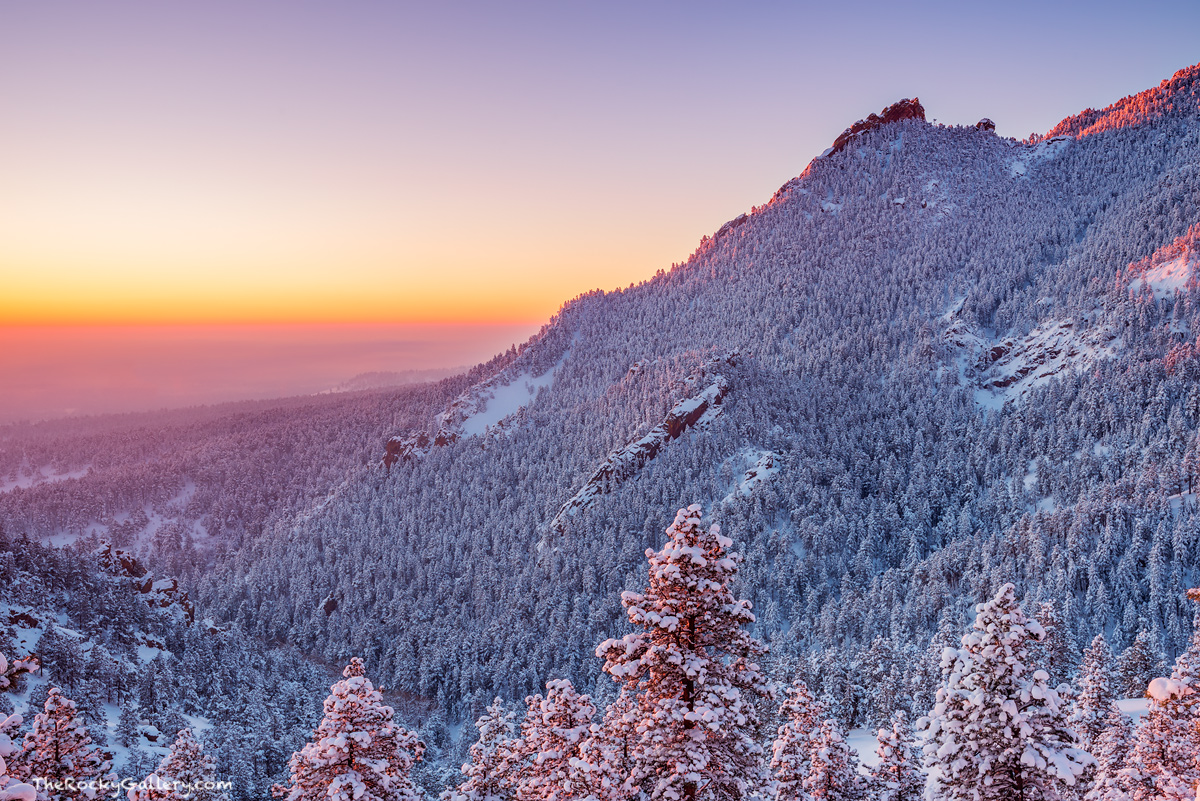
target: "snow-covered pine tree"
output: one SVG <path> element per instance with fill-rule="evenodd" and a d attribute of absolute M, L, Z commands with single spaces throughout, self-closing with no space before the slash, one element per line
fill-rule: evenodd
<path fill-rule="evenodd" d="M 596 710 L 588 695 L 579 695 L 569 680 L 553 680 L 547 683 L 545 697 L 539 694 L 527 698 L 528 711 L 521 725 L 522 737 L 520 751 L 527 759 L 517 770 L 516 796 L 519 801 L 562 801 L 580 796 L 580 779 L 576 777 L 572 762 L 578 762 L 580 747 L 588 736 Z"/>
<path fill-rule="evenodd" d="M 615 700 L 606 707 L 603 721 L 590 727 L 588 736 L 580 746 L 578 759 L 572 761 L 573 779 L 581 788 L 579 795 L 600 801 L 621 801 L 631 794 L 624 782 L 631 772 L 631 758 L 637 738 L 638 709 L 632 696 L 622 689 Z"/>
<path fill-rule="evenodd" d="M 128 750 L 122 770 L 123 774 L 130 777 L 143 777 L 153 773 L 161 759 L 157 753 L 147 751 L 139 741 Z M 240 777 L 234 776 L 235 780 Z"/>
<path fill-rule="evenodd" d="M 1164 672 L 1164 667 L 1162 657 L 1157 648 L 1152 645 L 1150 634 L 1143 628 L 1138 632 L 1133 643 L 1120 655 L 1117 668 L 1118 678 L 1118 692 L 1121 698 L 1143 698 L 1150 681 Z"/>
<path fill-rule="evenodd" d="M 37 795 L 36 790 L 32 785 L 23 782 L 9 769 L 8 762 L 21 750 L 11 739 L 23 721 L 22 716 L 18 714 L 0 715 L 0 801 L 34 801 Z M 0 653 L 0 693 L 11 693 L 17 686 L 20 677 L 38 668 L 38 660 L 34 657 L 15 660 L 10 663 L 6 655 Z"/>
<path fill-rule="evenodd" d="M 91 798 L 91 793 L 82 786 L 99 779 L 111 780 L 111 755 L 94 746 L 83 722 L 77 714 L 74 702 L 63 696 L 57 688 L 51 688 L 48 693 L 43 712 L 36 714 L 30 731 L 25 738 L 20 752 L 14 755 L 10 769 L 23 781 L 34 784 L 39 801 Z"/>
<path fill-rule="evenodd" d="M 777 798 L 781 801 L 800 801 L 804 798 L 803 783 L 811 769 L 811 737 L 827 715 L 824 705 L 815 700 L 803 681 L 798 678 L 787 691 L 787 697 L 780 706 L 779 715 L 781 722 L 772 745 L 772 755 L 770 769 L 776 783 Z"/>
<path fill-rule="evenodd" d="M 1093 784 L 1084 797 L 1086 801 L 1126 801 L 1129 797 L 1126 792 L 1127 782 L 1122 779 L 1121 774 L 1133 744 L 1132 726 L 1129 720 L 1114 703 L 1109 707 L 1105 720 L 1105 727 L 1095 742 L 1093 752 L 1097 762 Z"/>
<path fill-rule="evenodd" d="M 866 789 L 858 771 L 858 757 L 846 742 L 840 726 L 835 719 L 829 719 L 821 723 L 811 737 L 811 762 L 808 773 L 803 782 L 804 801 L 860 801 L 866 797 Z"/>
<path fill-rule="evenodd" d="M 139 738 L 140 724 L 140 719 L 134 708 L 130 706 L 125 706 L 121 710 L 115 732 L 116 741 L 122 746 L 127 748 L 132 747 Z"/>
<path fill-rule="evenodd" d="M 1070 674 L 1076 664 L 1078 653 L 1073 647 L 1067 627 L 1060 615 L 1055 601 L 1049 600 L 1041 603 L 1035 616 L 1044 631 L 1044 637 L 1031 646 L 1031 663 L 1048 672 L 1050 686 L 1056 687 L 1070 678 Z"/>
<path fill-rule="evenodd" d="M 755 660 L 766 648 L 743 628 L 755 619 L 748 601 L 735 599 L 728 585 L 736 575 L 741 556 L 728 550 L 732 543 L 717 526 L 701 527 L 701 506 L 693 505 L 679 512 L 667 533 L 668 541 L 660 552 L 646 551 L 650 562 L 649 585 L 645 593 L 624 592 L 621 601 L 636 631 L 620 639 L 605 640 L 596 651 L 605 661 L 604 670 L 624 684 L 626 691 L 636 696 L 639 735 L 631 756 L 630 787 L 641 786 L 652 799 L 699 798 L 744 799 L 765 780 L 761 747 L 754 739 L 758 723 L 754 700 L 773 691 Z"/>
<path fill-rule="evenodd" d="M 921 768 L 919 755 L 915 753 L 913 733 L 905 715 L 901 710 L 893 714 L 890 728 L 880 729 L 877 734 L 877 753 L 879 760 L 871 772 L 871 783 L 875 801 L 920 801 L 924 796 L 926 777 Z"/>
<path fill-rule="evenodd" d="M 1056 690 L 1049 686 L 1047 673 L 1028 664 L 1030 644 L 1044 636 L 1039 623 L 1026 617 L 1017 601 L 1013 584 L 1004 584 L 992 601 L 978 605 L 974 628 L 963 636 L 960 649 L 947 649 L 943 658 L 944 683 L 929 718 L 925 754 L 926 766 L 937 771 L 935 798 L 951 801 L 1035 801 L 1058 798 L 1063 787 L 1072 785 L 1093 758 L 1075 745 L 1075 737 L 1066 725 L 1066 714 Z"/>
<path fill-rule="evenodd" d="M 128 792 L 129 801 L 213 801 L 228 801 L 229 795 L 223 790 L 218 788 L 213 759 L 204 753 L 202 744 L 195 740 L 189 727 L 180 730 L 167 756 L 161 761 L 156 770 Z"/>
<path fill-rule="evenodd" d="M 425 748 L 416 735 L 393 723 L 393 709 L 383 704 L 381 695 L 366 677 L 362 659 L 353 658 L 343 672 L 344 679 L 334 684 L 324 704 L 324 715 L 311 741 L 291 757 L 290 764 L 290 786 L 275 785 L 272 795 L 294 801 L 418 801 L 419 795 L 408 776 L 413 765 L 421 756 Z"/>
<path fill-rule="evenodd" d="M 1150 699 L 1148 712 L 1135 730 L 1133 749 L 1120 773 L 1118 783 L 1128 790 L 1131 799 L 1138 801 L 1161 799 L 1194 801 L 1200 781 L 1200 613 L 1198 611 L 1189 647 L 1178 657 L 1170 678 L 1155 678 L 1149 684 L 1145 694 Z M 1188 598 L 1200 602 L 1200 589 L 1188 590 Z"/>
<path fill-rule="evenodd" d="M 908 684 L 912 699 L 912 708 L 914 713 L 923 714 L 932 708 L 936 700 L 936 693 L 942 682 L 941 658 L 947 648 L 957 647 L 960 640 L 962 627 L 955 614 L 954 606 L 944 608 L 939 618 L 938 627 L 927 647 L 911 667 Z"/>
<path fill-rule="evenodd" d="M 466 779 L 455 788 L 444 791 L 441 795 L 442 801 L 505 801 L 512 798 L 514 793 L 513 780 L 515 736 L 516 732 L 515 713 L 506 709 L 502 699 L 497 696 L 475 724 L 479 732 L 478 740 L 470 748 L 471 762 L 461 766 Z"/>
<path fill-rule="evenodd" d="M 1111 705 L 1117 699 L 1114 691 L 1113 656 L 1102 634 L 1097 634 L 1084 653 L 1082 663 L 1077 677 L 1078 693 L 1075 698 L 1069 720 L 1069 725 L 1079 738 L 1080 746 L 1094 754 L 1093 746 L 1107 725 L 1106 721 Z"/>

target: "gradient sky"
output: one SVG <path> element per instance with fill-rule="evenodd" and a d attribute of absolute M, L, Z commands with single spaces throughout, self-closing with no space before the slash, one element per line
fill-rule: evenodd
<path fill-rule="evenodd" d="M 532 333 L 566 300 L 588 290 L 629 285 L 687 258 L 704 234 L 771 196 L 851 123 L 902 97 L 920 96 L 931 119 L 965 125 L 990 116 L 1002 135 L 1024 137 L 1070 114 L 1155 85 L 1179 68 L 1200 61 L 1200 3 L 900 3 L 496 2 L 124 1 L 0 0 L 0 421 L 304 393 L 326 389 L 360 372 L 460 365 L 479 361 Z"/>
<path fill-rule="evenodd" d="M 902 3 L 890 2 L 777 4 L 269 2 L 13 2 L 0 5 L 0 324 L 291 322 L 540 322 L 574 294 L 636 282 L 687 257 L 702 235 L 770 196 L 850 123 L 904 96 L 920 95 L 931 119 L 965 124 L 989 115 L 1004 136 L 1043 131 L 1067 114 L 1146 88 L 1199 59 L 1200 3 Z"/>

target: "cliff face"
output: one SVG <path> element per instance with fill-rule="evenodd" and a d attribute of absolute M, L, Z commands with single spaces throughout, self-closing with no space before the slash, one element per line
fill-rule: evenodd
<path fill-rule="evenodd" d="M 918 119 L 925 122 L 925 111 L 918 98 L 904 99 L 886 107 L 879 115 L 872 113 L 866 119 L 857 121 L 836 138 L 827 155 L 837 153 L 844 149 L 849 142 L 857 136 L 886 124 L 908 119 Z"/>

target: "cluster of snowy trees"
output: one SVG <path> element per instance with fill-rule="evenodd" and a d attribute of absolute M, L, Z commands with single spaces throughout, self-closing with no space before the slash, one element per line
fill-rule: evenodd
<path fill-rule="evenodd" d="M 20 718 L 43 712 L 53 693 L 57 708 L 69 699 L 74 717 L 96 747 L 114 752 L 113 768 L 124 777 L 144 778 L 160 764 L 178 731 L 208 721 L 202 735 L 219 776 L 235 784 L 229 793 L 235 801 L 265 798 L 320 715 L 319 691 L 328 685 L 328 672 L 289 647 L 265 644 L 232 627 L 216 630 L 201 620 L 190 624 L 178 609 L 150 607 L 132 582 L 97 569 L 96 555 L 80 547 L 52 548 L 0 532 L 0 603 L 6 611 L 0 619 L 0 654 L 36 652 L 41 669 L 19 688 L 0 686 L 0 718 L 18 727 Z"/>
<path fill-rule="evenodd" d="M 1086 650 L 1075 688 L 1065 682 L 1055 687 L 1039 661 L 1049 658 L 1046 629 L 1022 610 L 1012 583 L 1002 585 L 990 601 L 978 605 L 973 627 L 941 655 L 942 677 L 935 701 L 915 732 L 901 710 L 878 733 L 875 765 L 864 772 L 838 721 L 799 679 L 792 683 L 774 715 L 778 721 L 772 739 L 763 714 L 776 701 L 776 688 L 755 661 L 766 649 L 746 631 L 755 615 L 730 589 L 741 560 L 717 526 L 702 527 L 699 505 L 679 511 L 661 551 L 649 551 L 649 581 L 645 592 L 626 592 L 621 600 L 634 633 L 602 642 L 595 652 L 620 690 L 599 718 L 597 705 L 564 678 L 548 681 L 545 693 L 528 697 L 522 722 L 497 697 L 476 724 L 479 733 L 458 785 L 441 793 L 442 801 L 500 801 L 766 799 L 781 801 L 1022 801 L 1194 799 L 1200 790 L 1200 628 L 1170 675 L 1149 682 L 1150 710 L 1135 730 L 1116 705 L 1114 659 L 1101 635 Z M 291 757 L 289 784 L 276 786 L 275 795 L 292 801 L 316 801 L 323 798 L 415 801 L 420 796 L 409 775 L 426 748 L 413 733 L 399 728 L 356 657 L 326 700 L 324 717 L 311 742 Z"/>
<path fill-rule="evenodd" d="M 0 725 L 0 796 L 7 801 L 80 801 L 126 794 L 130 801 L 228 801 L 229 780 L 218 780 L 214 763 L 187 727 L 179 731 L 168 753 L 150 774 L 120 777 L 113 769 L 112 754 L 95 744 L 73 701 L 63 696 L 57 688 L 51 688 L 42 711 L 37 713 L 19 745 L 14 744 L 12 736 L 23 721 L 21 715 L 10 715 Z M 1 655 L 5 679 L 38 667 L 20 660 L 12 665 Z M 137 773 L 139 765 L 131 764 L 125 770 Z"/>

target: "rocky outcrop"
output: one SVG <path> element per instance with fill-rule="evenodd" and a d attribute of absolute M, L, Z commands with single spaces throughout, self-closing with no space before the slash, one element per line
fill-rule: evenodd
<path fill-rule="evenodd" d="M 1044 385 L 1054 378 L 1081 369 L 1114 355 L 1119 345 L 1117 333 L 1108 326 L 1100 325 L 1081 328 L 1073 319 L 1045 322 L 1023 337 L 1005 337 L 994 341 L 979 335 L 960 320 L 954 320 L 944 332 L 944 340 L 955 357 L 959 359 L 963 377 L 980 389 L 1002 400 L 1017 400 L 1033 389 Z"/>
<path fill-rule="evenodd" d="M 746 214 L 742 214 L 737 217 L 727 222 L 720 227 L 712 239 L 717 239 L 732 231 L 746 222 L 750 219 L 750 215 Z"/>
<path fill-rule="evenodd" d="M 831 155 L 844 149 L 852 139 L 886 124 L 908 119 L 914 119 L 925 120 L 925 111 L 918 98 L 903 99 L 887 107 L 878 115 L 872 113 L 864 120 L 859 120 L 837 137 L 826 155 Z"/>
<path fill-rule="evenodd" d="M 42 625 L 40 621 L 28 613 L 23 611 L 11 610 L 8 617 L 8 625 L 32 629 L 38 628 Z"/>
<path fill-rule="evenodd" d="M 111 576 L 127 580 L 134 591 L 140 594 L 150 608 L 178 609 L 188 624 L 193 623 L 195 616 L 195 609 L 186 592 L 181 589 L 177 580 L 173 578 L 156 579 L 138 560 L 126 551 L 112 548 L 110 544 L 105 544 L 95 552 L 100 569 Z"/>
<path fill-rule="evenodd" d="M 995 122 L 988 118 L 982 118 L 976 123 L 975 128 L 983 131 L 994 132 L 996 128 Z"/>
<path fill-rule="evenodd" d="M 644 436 L 611 453 L 592 473 L 577 492 L 564 504 L 549 525 L 551 532 L 562 533 L 569 519 L 588 507 L 599 497 L 607 493 L 634 476 L 670 442 L 695 426 L 703 424 L 717 415 L 729 389 L 729 380 L 716 369 L 735 366 L 739 357 L 737 351 L 711 361 L 687 379 L 687 384 L 692 388 L 700 386 L 700 390 L 675 404 L 660 423 Z"/>

